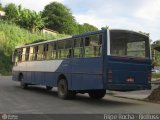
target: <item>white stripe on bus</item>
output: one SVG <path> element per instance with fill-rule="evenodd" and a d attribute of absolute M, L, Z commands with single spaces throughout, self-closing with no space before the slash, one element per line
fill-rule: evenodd
<path fill-rule="evenodd" d="M 63 60 L 49 60 L 47 61 L 31 61 L 18 63 L 16 67 L 15 65 L 13 68 L 13 71 L 33 71 L 48 72 L 54 72 L 58 69 L 61 64 Z"/>

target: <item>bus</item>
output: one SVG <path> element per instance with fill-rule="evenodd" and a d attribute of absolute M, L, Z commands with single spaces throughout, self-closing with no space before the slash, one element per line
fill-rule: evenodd
<path fill-rule="evenodd" d="M 53 87 L 57 87 L 58 96 L 63 99 L 71 99 L 75 97 L 77 93 L 88 93 L 91 98 L 96 99 L 100 99 L 104 97 L 106 93 L 106 90 L 123 91 L 127 91 L 144 90 L 151 89 L 151 72 L 152 64 L 151 66 L 150 44 L 149 37 L 144 34 L 134 31 L 130 30 L 112 29 L 104 29 L 106 30 L 101 30 L 82 34 L 78 35 L 74 35 L 66 38 L 45 41 L 36 43 L 32 43 L 16 47 L 13 53 L 13 62 L 14 64 L 12 72 L 14 81 L 19 81 L 21 87 L 25 89 L 30 85 L 40 85 L 45 86 L 47 90 L 51 90 Z"/>

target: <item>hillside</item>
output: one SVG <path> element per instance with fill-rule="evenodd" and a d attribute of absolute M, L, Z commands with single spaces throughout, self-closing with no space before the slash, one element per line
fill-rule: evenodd
<path fill-rule="evenodd" d="M 0 20 L 0 74 L 6 74 L 11 73 L 12 64 L 11 60 L 12 56 L 12 51 L 14 50 L 15 46 L 20 45 L 27 43 L 33 42 L 37 40 L 43 39 L 45 40 L 50 39 L 54 39 L 66 36 L 67 35 L 59 34 L 53 35 L 43 34 L 38 32 L 36 33 L 32 33 L 12 23 L 8 23 Z"/>

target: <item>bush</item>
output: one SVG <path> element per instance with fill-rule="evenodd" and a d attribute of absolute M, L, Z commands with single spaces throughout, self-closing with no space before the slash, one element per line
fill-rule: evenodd
<path fill-rule="evenodd" d="M 0 20 L 0 73 L 2 74 L 11 73 L 12 64 L 11 63 L 12 53 L 15 47 L 15 46 L 24 44 L 33 42 L 41 39 L 45 40 L 50 39 L 60 38 L 65 36 L 67 35 L 62 34 L 58 34 L 54 35 L 50 34 L 43 34 L 40 32 L 31 33 L 31 32 L 25 29 L 21 28 L 16 25 L 12 23 L 9 23 L 5 21 Z"/>
<path fill-rule="evenodd" d="M 152 73 L 152 78 L 160 78 L 160 73 Z"/>

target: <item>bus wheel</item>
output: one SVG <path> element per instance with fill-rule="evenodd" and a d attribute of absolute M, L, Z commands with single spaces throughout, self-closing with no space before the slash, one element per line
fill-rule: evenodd
<path fill-rule="evenodd" d="M 20 84 L 21 88 L 25 89 L 28 88 L 28 84 L 24 82 L 24 80 L 23 75 L 20 75 L 19 81 L 20 79 Z"/>
<path fill-rule="evenodd" d="M 106 92 L 106 90 L 94 90 L 88 93 L 90 97 L 90 98 L 95 99 L 101 99 L 105 96 Z"/>
<path fill-rule="evenodd" d="M 61 79 L 60 81 L 59 79 L 58 86 L 58 96 L 62 99 L 73 99 L 75 96 L 76 95 L 75 92 L 71 91 L 68 90 L 68 85 L 66 80 L 65 79 Z"/>
<path fill-rule="evenodd" d="M 49 86 L 46 86 L 46 90 L 52 90 L 53 87 Z"/>

